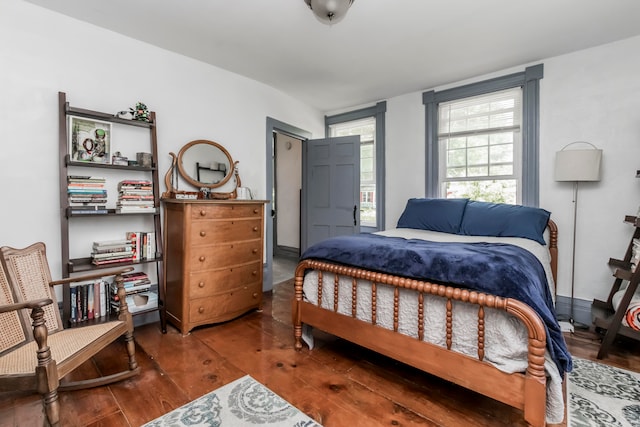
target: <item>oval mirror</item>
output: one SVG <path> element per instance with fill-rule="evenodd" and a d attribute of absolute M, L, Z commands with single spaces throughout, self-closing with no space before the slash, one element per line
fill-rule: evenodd
<path fill-rule="evenodd" d="M 196 140 L 188 143 L 179 151 L 177 158 L 177 167 L 180 174 L 186 181 L 197 188 L 217 188 L 225 184 L 232 177 L 234 170 L 234 163 L 230 155 L 224 147 L 214 141 L 204 140 Z"/>

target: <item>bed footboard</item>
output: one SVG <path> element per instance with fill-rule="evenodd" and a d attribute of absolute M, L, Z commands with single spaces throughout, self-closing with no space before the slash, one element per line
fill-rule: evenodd
<path fill-rule="evenodd" d="M 302 323 L 307 324 L 487 396 L 524 411 L 524 419 L 531 426 L 545 426 L 546 389 L 545 360 L 546 334 L 544 325 L 533 309 L 519 301 L 468 290 L 313 260 L 305 260 L 300 262 L 296 270 L 295 283 L 295 295 L 292 302 L 295 345 L 296 350 L 302 350 Z M 528 339 L 527 372 L 509 374 L 499 370 L 485 360 L 485 308 L 501 310 L 515 316 L 526 327 Z M 455 300 L 477 307 L 477 355 L 474 357 L 452 350 L 452 338 L 455 332 L 453 318 Z M 444 298 L 446 309 L 442 325 L 446 339 L 445 347 L 424 341 L 424 298 L 429 295 Z M 332 309 L 311 303 L 303 298 L 303 283 L 305 273 L 309 270 L 318 271 L 318 301 L 322 301 L 323 283 L 323 273 L 331 273 L 335 281 L 333 288 L 335 305 Z M 414 316 L 417 323 L 417 339 L 398 332 L 399 303 L 398 298 L 400 290 L 410 290 L 417 300 L 417 311 Z M 387 329 L 376 325 L 378 310 L 376 297 L 377 289 L 382 286 L 391 287 L 393 291 L 393 328 Z M 358 304 L 362 304 L 357 291 L 357 282 L 363 280 L 371 283 L 371 295 L 367 298 L 371 315 L 370 321 L 359 320 L 356 315 Z M 338 312 L 338 279 L 348 277 L 352 282 L 350 315 Z"/>

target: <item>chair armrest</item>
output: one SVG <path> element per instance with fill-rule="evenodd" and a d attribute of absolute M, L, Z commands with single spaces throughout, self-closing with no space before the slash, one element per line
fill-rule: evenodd
<path fill-rule="evenodd" d="M 70 283 L 92 280 L 108 276 L 112 276 L 119 275 L 129 272 L 133 271 L 135 269 L 132 267 L 125 267 L 117 270 L 99 272 L 80 276 L 76 276 L 53 281 L 49 282 L 50 286 L 60 285 Z"/>
<path fill-rule="evenodd" d="M 4 305 L 0 305 L 0 313 L 2 313 L 24 309 L 30 309 L 41 308 L 45 306 L 53 303 L 53 300 L 49 298 L 45 298 L 43 299 L 38 299 L 20 303 L 16 303 Z"/>

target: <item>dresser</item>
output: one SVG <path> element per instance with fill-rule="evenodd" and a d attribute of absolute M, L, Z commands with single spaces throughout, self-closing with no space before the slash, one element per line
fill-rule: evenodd
<path fill-rule="evenodd" d="M 261 306 L 262 298 L 264 227 L 264 201 L 252 200 L 186 200 L 164 199 L 165 257 L 165 299 L 166 319 L 185 335 L 196 326 L 224 322 Z"/>

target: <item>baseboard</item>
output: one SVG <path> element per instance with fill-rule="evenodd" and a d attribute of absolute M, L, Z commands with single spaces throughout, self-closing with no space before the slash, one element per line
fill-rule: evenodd
<path fill-rule="evenodd" d="M 588 300 L 574 299 L 573 314 L 575 322 L 588 326 L 592 326 L 591 307 L 592 301 Z M 556 299 L 556 312 L 559 318 L 567 319 L 570 317 L 571 309 L 571 297 L 558 296 Z"/>
<path fill-rule="evenodd" d="M 274 252 L 274 256 L 278 256 L 297 260 L 300 256 L 300 252 L 299 248 L 278 245 L 278 246 L 275 247 Z"/>

